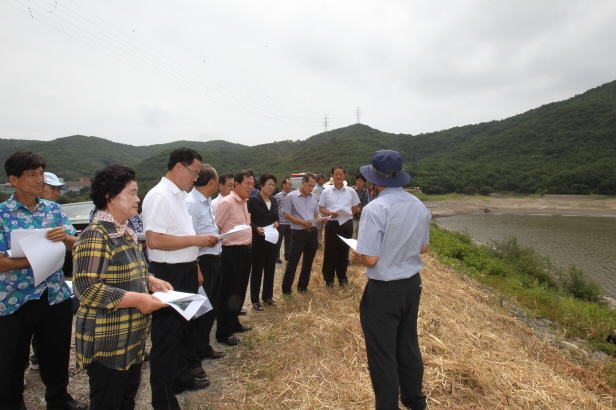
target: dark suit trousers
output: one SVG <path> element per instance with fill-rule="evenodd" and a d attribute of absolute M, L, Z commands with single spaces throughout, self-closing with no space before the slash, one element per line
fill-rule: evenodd
<path fill-rule="evenodd" d="M 152 345 L 150 353 L 150 381 L 152 393 L 152 405 L 155 410 L 179 410 L 180 406 L 173 392 L 177 388 L 194 385 L 194 377 L 188 372 L 187 349 L 194 320 L 187 321 L 171 307 L 166 307 L 152 312 L 152 330 L 151 337 Z M 154 276 L 170 283 L 176 291 L 194 293 L 198 293 L 198 277 L 196 260 L 194 263 L 176 264 L 168 264 L 151 262 L 149 270 Z"/>
<path fill-rule="evenodd" d="M 262 280 L 263 282 L 262 301 L 273 299 L 273 290 L 277 255 L 277 245 L 266 241 L 262 235 L 253 235 L 252 264 L 252 268 L 250 280 L 251 303 L 258 303 Z"/>
<path fill-rule="evenodd" d="M 23 405 L 24 374 L 30 351 L 30 345 L 33 334 L 38 346 L 37 351 L 41 378 L 46 387 L 45 398 L 48 405 L 60 405 L 72 397 L 66 392 L 69 379 L 69 364 L 72 330 L 72 311 L 70 298 L 53 306 L 49 306 L 47 289 L 42 295 L 40 299 L 28 301 L 12 314 L 0 316 L 0 329 L 3 333 L 0 337 L 0 409 L 5 410 L 21 409 Z"/>
<path fill-rule="evenodd" d="M 426 398 L 422 391 L 422 382 L 424 369 L 417 334 L 417 320 L 422 286 L 421 277 L 418 273 L 407 279 L 388 281 L 369 280 L 360 303 L 360 320 L 365 339 L 369 369 L 375 395 L 377 410 L 398 409 L 398 396 L 405 406 L 414 410 L 423 410 L 426 406 Z"/>
<path fill-rule="evenodd" d="M 282 284 L 282 290 L 283 294 L 288 294 L 292 292 L 292 286 L 295 278 L 295 274 L 299 261 L 303 253 L 303 260 L 297 287 L 298 291 L 307 290 L 309 284 L 313 261 L 317 251 L 318 245 L 318 234 L 316 228 L 311 231 L 305 230 L 292 230 L 292 237 L 290 255 L 285 271 Z"/>
<path fill-rule="evenodd" d="M 288 224 L 284 225 L 280 224 L 278 228 L 277 227 L 279 234 L 279 238 L 277 244 L 276 257 L 279 258 L 280 256 L 280 249 L 284 238 L 284 256 L 285 260 L 289 259 L 290 252 L 291 232 L 292 234 L 291 226 Z"/>
<path fill-rule="evenodd" d="M 127 370 L 121 370 L 111 369 L 94 360 L 86 369 L 89 379 L 90 395 L 90 410 L 106 410 L 110 409 L 125 410 L 133 410 L 135 407 L 135 399 L 140 383 L 142 363 L 133 365 Z"/>
<path fill-rule="evenodd" d="M 347 271 L 349 259 L 349 246 L 340 239 L 337 235 L 347 238 L 352 238 L 353 225 L 352 220 L 350 220 L 341 225 L 336 221 L 328 221 L 325 227 L 325 247 L 322 271 L 326 284 L 330 285 L 334 283 L 335 276 L 337 277 L 340 285 L 348 284 Z"/>
<path fill-rule="evenodd" d="M 206 294 L 211 304 L 213 309 L 201 316 L 193 320 L 194 324 L 187 348 L 188 367 L 189 369 L 201 367 L 201 360 L 212 355 L 214 351 L 210 343 L 210 335 L 218 310 L 219 300 L 221 285 L 221 264 L 220 257 L 216 255 L 201 255 L 198 262 L 203 278 L 203 282 L 202 287 Z"/>
<path fill-rule="evenodd" d="M 220 340 L 228 338 L 241 327 L 238 317 L 243 305 L 245 298 L 250 276 L 251 264 L 251 254 L 252 249 L 245 246 L 226 246 L 222 245 L 222 285 L 220 295 L 219 311 L 217 317 L 217 325 L 216 338 Z"/>

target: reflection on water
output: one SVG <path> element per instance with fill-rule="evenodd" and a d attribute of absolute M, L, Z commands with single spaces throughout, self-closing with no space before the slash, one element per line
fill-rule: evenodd
<path fill-rule="evenodd" d="M 461 215 L 436 219 L 438 223 L 450 229 L 461 231 L 467 230 L 472 237 L 487 244 L 490 239 L 501 240 L 515 235 L 522 246 L 529 246 L 549 257 L 556 264 L 565 267 L 569 264 L 575 264 L 587 274 L 600 283 L 608 295 L 616 298 L 616 218 L 602 217 L 515 215 L 472 214 L 474 215 Z"/>

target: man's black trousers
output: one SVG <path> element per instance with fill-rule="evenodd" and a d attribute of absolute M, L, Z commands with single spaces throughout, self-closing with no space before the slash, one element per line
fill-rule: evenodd
<path fill-rule="evenodd" d="M 388 281 L 369 280 L 360 303 L 360 320 L 365 339 L 369 369 L 375 395 L 377 410 L 398 409 L 398 398 L 407 407 L 414 410 L 423 410 L 426 406 L 426 398 L 422 391 L 422 384 L 424 368 L 417 336 L 417 319 L 422 287 L 421 277 L 418 273 L 407 279 Z"/>

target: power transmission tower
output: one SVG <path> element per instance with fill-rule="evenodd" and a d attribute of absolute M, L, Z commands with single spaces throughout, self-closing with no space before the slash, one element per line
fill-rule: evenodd
<path fill-rule="evenodd" d="M 324 129 L 324 130 L 326 134 L 325 141 L 329 140 L 328 139 L 328 119 L 327 114 L 326 114 L 323 121 Z"/>
<path fill-rule="evenodd" d="M 357 122 L 358 124 L 361 123 L 360 117 L 361 113 L 361 111 L 359 107 L 356 110 Z"/>

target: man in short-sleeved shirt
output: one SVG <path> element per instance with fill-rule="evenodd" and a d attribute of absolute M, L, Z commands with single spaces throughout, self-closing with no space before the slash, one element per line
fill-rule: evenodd
<path fill-rule="evenodd" d="M 277 244 L 277 263 L 282 263 L 280 256 L 280 249 L 284 239 L 284 257 L 287 262 L 290 254 L 291 229 L 289 221 L 284 217 L 283 208 L 286 198 L 291 191 L 292 183 L 290 179 L 287 178 L 282 181 L 281 185 L 282 191 L 275 195 L 279 217 L 279 225 L 277 229 L 279 233 L 279 238 Z"/>
<path fill-rule="evenodd" d="M 339 235 L 345 238 L 352 238 L 353 225 L 352 218 L 340 224 L 338 220 L 330 219 L 325 226 L 325 246 L 322 271 L 326 285 L 329 288 L 333 287 L 335 277 L 337 277 L 340 287 L 348 284 L 347 273 L 349 258 L 349 246 L 338 237 Z M 355 189 L 344 185 L 345 177 L 345 170 L 342 166 L 337 166 L 332 169 L 332 176 L 334 184 L 324 190 L 319 201 L 320 213 L 333 218 L 338 218 L 337 210 L 343 210 L 351 214 L 359 213 L 358 206 L 360 202 Z"/>
<path fill-rule="evenodd" d="M 212 247 L 218 243 L 217 237 L 213 235 L 195 233 L 190 215 L 184 202 L 188 191 L 197 179 L 201 166 L 201 157 L 194 149 L 180 148 L 170 154 L 167 173 L 155 187 L 150 190 L 144 199 L 142 216 L 150 260 L 150 272 L 156 277 L 170 283 L 175 291 L 197 293 L 199 288 L 197 261 L 199 247 Z M 194 321 L 187 321 L 172 308 L 168 307 L 152 312 L 152 347 L 150 353 L 150 381 L 152 392 L 152 405 L 155 410 L 179 410 L 180 406 L 174 395 L 186 390 L 196 390 L 208 387 L 210 383 L 203 368 L 198 375 L 188 369 L 187 350 L 191 334 L 194 330 Z"/>
<path fill-rule="evenodd" d="M 51 228 L 45 236 L 53 242 L 62 241 L 68 250 L 72 249 L 76 231 L 57 203 L 38 198 L 42 191 L 46 162 L 42 156 L 28 151 L 17 151 L 6 160 L 5 167 L 9 181 L 15 189 L 15 194 L 0 206 L 0 328 L 3 332 L 0 342 L 0 409 L 16 409 L 25 408 L 22 395 L 24 384 L 24 366 L 27 362 L 30 348 L 30 342 L 33 336 L 38 345 L 38 358 L 41 377 L 46 387 L 45 397 L 48 409 L 87 409 L 87 405 L 74 400 L 67 391 L 69 376 L 68 372 L 72 329 L 72 309 L 70 299 L 71 292 L 66 283 L 61 269 L 55 272 L 35 287 L 33 271 L 27 258 L 9 258 L 6 251 L 15 246 L 11 241 L 12 233 L 18 229 L 36 229 Z"/>
<path fill-rule="evenodd" d="M 360 319 L 365 338 L 369 369 L 375 395 L 377 410 L 397 409 L 399 397 L 405 407 L 414 410 L 423 410 L 426 406 L 426 398 L 422 391 L 423 365 L 417 337 L 417 320 L 422 284 L 419 272 L 422 268 L 421 253 L 425 253 L 428 249 L 431 214 L 417 198 L 401 189 L 410 181 L 410 176 L 402 170 L 402 157 L 396 151 L 384 150 L 375 153 L 371 164 L 360 168 L 367 180 L 374 183 L 380 196 L 365 207 L 361 217 L 357 248 L 352 260 L 368 267 L 366 275 L 369 279 L 360 304 Z"/>
<path fill-rule="evenodd" d="M 296 269 L 302 256 L 303 260 L 297 287 L 298 293 L 308 293 L 308 288 L 313 261 L 318 247 L 316 223 L 307 221 L 320 217 L 316 196 L 312 191 L 316 182 L 313 174 L 308 173 L 302 176 L 302 184 L 300 188 L 288 194 L 283 207 L 285 218 L 290 221 L 292 232 L 290 255 L 285 271 L 282 283 L 282 291 L 284 295 L 291 295 Z"/>

